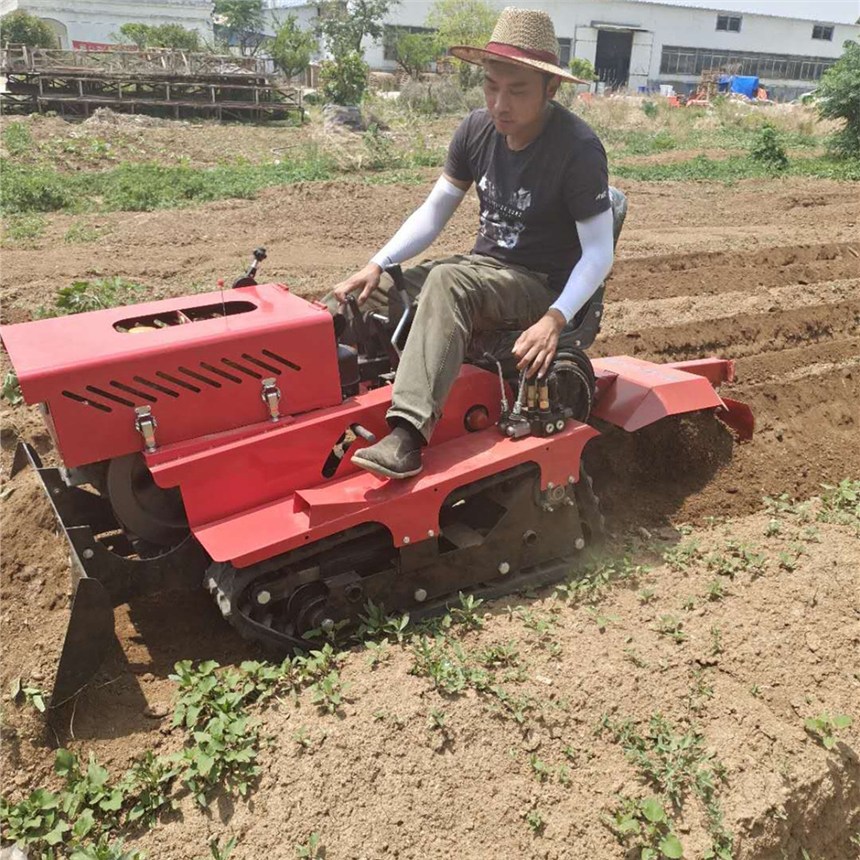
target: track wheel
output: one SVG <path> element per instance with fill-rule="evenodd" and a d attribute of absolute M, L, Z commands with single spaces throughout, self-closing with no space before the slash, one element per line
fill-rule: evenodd
<path fill-rule="evenodd" d="M 164 489 L 157 486 L 140 452 L 111 460 L 108 466 L 106 480 L 107 492 L 114 515 L 123 528 L 132 535 L 160 547 L 175 546 L 185 538 L 189 531 L 186 514 L 179 489 Z"/>

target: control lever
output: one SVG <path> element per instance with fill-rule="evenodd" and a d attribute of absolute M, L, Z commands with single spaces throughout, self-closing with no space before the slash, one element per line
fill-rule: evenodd
<path fill-rule="evenodd" d="M 268 257 L 265 247 L 257 247 L 253 252 L 253 258 L 245 274 L 232 283 L 232 288 L 251 286 L 257 285 L 256 276 L 259 264 Z"/>
<path fill-rule="evenodd" d="M 414 317 L 416 306 L 406 290 L 401 265 L 394 265 L 384 269 L 392 278 L 396 289 L 404 306 L 404 310 L 389 343 L 399 358 L 403 348 L 400 344 L 401 336 Z"/>
<path fill-rule="evenodd" d="M 371 336 L 365 318 L 361 311 L 355 296 L 351 294 L 347 296 L 346 303 L 351 315 L 351 319 L 353 331 L 356 340 L 356 344 L 359 354 L 366 355 L 370 352 L 372 346 L 371 341 Z"/>

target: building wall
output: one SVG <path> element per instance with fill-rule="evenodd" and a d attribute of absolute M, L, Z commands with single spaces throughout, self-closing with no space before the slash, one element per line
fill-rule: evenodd
<path fill-rule="evenodd" d="M 836 59 L 841 55 L 843 42 L 860 37 L 860 25 L 833 24 L 833 41 L 812 39 L 814 21 L 748 13 L 743 13 L 740 33 L 716 31 L 718 11 L 699 8 L 610 0 L 517 0 L 518 7 L 543 9 L 552 17 L 558 38 L 571 39 L 571 55 L 594 61 L 600 29 L 632 30 L 633 40 L 628 88 L 635 92 L 639 87 L 655 88 L 660 84 L 673 82 L 680 91 L 693 90 L 700 75 L 660 74 L 663 46 L 672 46 L 799 56 L 810 56 Z M 387 23 L 396 25 L 422 26 L 425 22 L 433 0 L 409 0 L 393 9 Z M 769 79 L 763 75 L 764 84 L 788 97 L 812 86 L 809 80 Z M 393 69 L 395 64 L 384 59 L 382 45 L 367 43 L 366 58 L 373 69 Z M 501 9 L 507 2 L 496 0 L 490 4 Z"/>
<path fill-rule="evenodd" d="M 136 2 L 132 0 L 0 0 L 0 17 L 19 8 L 48 21 L 60 36 L 63 48 L 73 48 L 73 43 L 112 44 L 118 41 L 119 28 L 125 23 L 136 22 L 154 25 L 165 24 L 178 24 L 188 29 L 197 30 L 206 41 L 211 42 L 213 38 L 211 15 L 213 4 L 210 0 L 157 0 L 153 2 Z"/>

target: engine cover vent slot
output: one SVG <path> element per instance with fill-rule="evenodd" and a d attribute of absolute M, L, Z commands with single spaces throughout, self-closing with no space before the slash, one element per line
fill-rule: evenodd
<path fill-rule="evenodd" d="M 87 385 L 86 390 L 106 399 L 127 407 L 135 407 L 135 403 L 127 399 L 111 393 L 95 386 Z"/>
<path fill-rule="evenodd" d="M 70 391 L 65 390 L 61 392 L 63 396 L 68 398 L 83 405 L 92 407 L 104 412 L 108 412 L 109 413 L 113 411 L 111 407 L 94 401 Z"/>
<path fill-rule="evenodd" d="M 222 388 L 221 383 L 210 379 L 203 375 L 185 367 L 179 367 L 178 371 L 196 380 L 215 388 Z"/>
<path fill-rule="evenodd" d="M 227 366 L 252 378 L 259 380 L 263 378 L 262 375 L 253 370 L 227 358 L 222 358 L 221 362 Z"/>
<path fill-rule="evenodd" d="M 218 368 L 206 362 L 201 362 L 201 367 L 205 370 L 215 375 L 238 384 L 242 384 L 242 379 L 236 376 Z"/>
<path fill-rule="evenodd" d="M 151 403 L 157 402 L 157 397 L 151 394 L 139 390 L 119 381 L 111 380 L 110 385 L 117 389 L 133 395 Z M 128 403 L 129 406 L 134 406 L 134 403 Z"/>
<path fill-rule="evenodd" d="M 200 393 L 201 389 L 193 384 L 178 378 L 162 371 L 156 371 L 155 376 L 165 380 L 194 393 Z"/>
<path fill-rule="evenodd" d="M 157 383 L 140 376 L 134 376 L 133 380 L 142 385 L 153 389 L 159 392 L 175 398 L 179 397 L 179 393 Z"/>
<path fill-rule="evenodd" d="M 262 354 L 267 357 L 276 361 L 295 371 L 301 371 L 301 366 L 267 349 L 262 349 Z"/>
<path fill-rule="evenodd" d="M 243 353 L 241 357 L 247 361 L 273 374 L 278 375 L 282 373 L 281 369 L 265 362 L 246 353 Z"/>

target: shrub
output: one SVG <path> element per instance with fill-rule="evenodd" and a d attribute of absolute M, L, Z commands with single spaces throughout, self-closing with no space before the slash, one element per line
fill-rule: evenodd
<path fill-rule="evenodd" d="M 659 112 L 657 104 L 653 102 L 645 100 L 641 105 L 642 109 L 646 116 L 650 119 L 656 118 Z"/>
<path fill-rule="evenodd" d="M 360 103 L 367 86 L 369 67 L 359 52 L 352 51 L 342 55 L 338 60 L 326 60 L 320 66 L 319 72 L 323 95 L 326 101 L 339 105 L 356 105 Z"/>
<path fill-rule="evenodd" d="M 572 57 L 569 62 L 569 66 L 571 74 L 585 81 L 594 81 L 598 80 L 593 64 L 589 60 L 578 57 Z"/>
<path fill-rule="evenodd" d="M 831 147 L 836 154 L 847 157 L 860 158 L 860 42 L 845 41 L 843 55 L 822 77 L 817 93 L 820 98 L 818 105 L 819 113 L 826 118 L 845 120 L 845 127 L 831 138 Z"/>
<path fill-rule="evenodd" d="M 399 99 L 400 103 L 417 112 L 426 115 L 439 115 L 459 112 L 466 108 L 466 99 L 464 94 L 451 78 L 440 78 L 432 81 L 422 81 L 411 80 L 404 83 L 401 89 Z M 483 91 L 480 102 L 483 103 Z"/>
<path fill-rule="evenodd" d="M 750 154 L 753 159 L 762 163 L 777 171 L 785 170 L 790 165 L 780 133 L 771 125 L 765 125 L 756 136 Z"/>
<path fill-rule="evenodd" d="M 0 212 L 9 213 L 42 212 L 55 211 L 71 207 L 74 201 L 69 185 L 55 171 L 44 168 L 25 168 L 14 165 L 5 160 L 0 167 L 2 178 L 0 185 Z"/>

